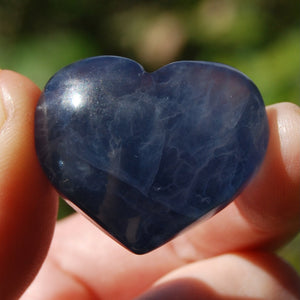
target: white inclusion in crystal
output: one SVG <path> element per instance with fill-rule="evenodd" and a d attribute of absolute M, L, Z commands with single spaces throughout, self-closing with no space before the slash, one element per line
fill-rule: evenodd
<path fill-rule="evenodd" d="M 59 169 L 63 169 L 64 165 L 64 164 L 63 160 L 59 160 L 58 163 L 58 165 Z"/>

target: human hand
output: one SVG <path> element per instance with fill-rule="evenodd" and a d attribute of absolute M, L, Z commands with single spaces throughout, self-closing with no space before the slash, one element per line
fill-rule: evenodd
<path fill-rule="evenodd" d="M 203 223 L 195 225 L 167 244 L 148 254 L 140 256 L 130 253 L 77 213 L 57 223 L 49 253 L 45 259 L 55 225 L 57 208 L 57 195 L 47 180 L 38 163 L 34 148 L 34 135 L 33 131 L 34 111 L 40 92 L 34 84 L 24 77 L 9 71 L 0 71 L 0 94 L 4 99 L 4 106 L 0 104 L 0 279 L 0 299 L 16 299 L 27 289 L 21 299 L 53 300 L 68 299 L 131 299 L 138 296 L 145 299 L 300 299 L 300 280 L 295 271 L 272 252 L 292 238 L 300 230 L 300 108 L 294 105 L 285 103 L 267 107 L 270 126 L 270 141 L 266 157 L 258 173 L 235 201 L 211 219 Z M 43 262 L 39 275 L 34 278 Z"/>

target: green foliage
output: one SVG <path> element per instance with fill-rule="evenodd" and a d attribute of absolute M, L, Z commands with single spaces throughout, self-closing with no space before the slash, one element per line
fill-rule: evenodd
<path fill-rule="evenodd" d="M 279 255 L 281 256 L 296 269 L 300 276 L 300 232 L 292 241 L 283 248 L 278 251 Z"/>
<path fill-rule="evenodd" d="M 2 0 L 0 7 L 0 67 L 13 69 L 26 75 L 42 87 L 50 76 L 62 66 L 84 57 L 104 54 L 123 55 L 137 60 L 149 70 L 153 70 L 171 61 L 182 59 L 192 59 L 216 61 L 232 65 L 245 73 L 258 85 L 267 104 L 283 101 L 299 102 L 300 30 L 298 14 L 300 10 L 300 2 L 296 0 L 285 1 L 232 0 L 146 1 L 103 1 L 91 0 L 69 1 L 48 0 L 43 2 L 35 0 L 14 1 Z"/>
<path fill-rule="evenodd" d="M 45 35 L 31 36 L 20 38 L 13 49 L 10 56 L 12 59 L 7 61 L 7 67 L 16 70 L 21 73 L 26 75 L 34 80 L 37 85 L 43 87 L 48 79 L 59 69 L 72 62 L 83 58 L 87 56 L 92 52 L 93 46 L 88 40 L 81 36 L 72 32 L 53 32 Z"/>
<path fill-rule="evenodd" d="M 26 75 L 42 88 L 53 73 L 65 65 L 85 57 L 105 54 L 126 56 L 138 61 L 151 71 L 171 61 L 184 59 L 216 61 L 228 64 L 239 69 L 246 74 L 257 84 L 267 104 L 283 101 L 290 101 L 299 104 L 300 48 L 300 1 L 296 0 L 283 1 L 279 0 L 156 0 L 124 1 L 84 0 L 72 1 L 44 0 L 26 0 L 20 1 L 0 0 L 0 68 L 10 68 Z M 280 253 L 297 267 L 299 272 L 300 264 L 300 235 Z M 60 217 L 71 212 L 61 201 Z"/>

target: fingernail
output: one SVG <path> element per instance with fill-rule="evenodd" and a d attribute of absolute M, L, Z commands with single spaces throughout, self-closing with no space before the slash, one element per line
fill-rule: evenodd
<path fill-rule="evenodd" d="M 284 112 L 281 114 L 281 118 L 278 120 L 279 136 L 281 147 L 282 157 L 285 167 L 287 173 L 290 177 L 292 181 L 299 182 L 300 168 L 299 152 L 300 146 L 300 133 L 299 129 L 300 119 L 300 107 L 293 104 L 286 104 L 284 108 Z"/>
<path fill-rule="evenodd" d="M 4 105 L 3 92 L 1 86 L 1 80 L 0 83 L 0 129 L 1 129 L 6 120 L 7 114 L 6 115 L 6 110 Z M 0 68 L 0 72 L 1 74 L 1 70 Z"/>

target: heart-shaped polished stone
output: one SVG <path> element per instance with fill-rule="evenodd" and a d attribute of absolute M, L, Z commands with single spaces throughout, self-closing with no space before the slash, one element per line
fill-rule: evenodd
<path fill-rule="evenodd" d="M 171 63 L 152 73 L 146 73 L 139 64 L 129 59 L 111 56 L 100 56 L 79 61 L 60 70 L 49 80 L 37 105 L 35 118 L 35 139 L 38 158 L 49 179 L 60 194 L 126 247 L 136 253 L 145 253 L 165 243 L 186 227 L 195 221 L 214 214 L 228 204 L 240 191 L 262 162 L 268 144 L 268 126 L 264 104 L 258 89 L 245 75 L 230 67 L 215 63 L 188 61 Z"/>

